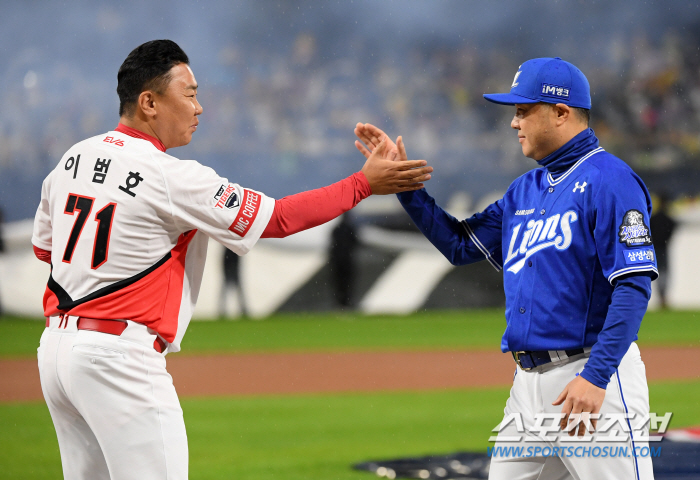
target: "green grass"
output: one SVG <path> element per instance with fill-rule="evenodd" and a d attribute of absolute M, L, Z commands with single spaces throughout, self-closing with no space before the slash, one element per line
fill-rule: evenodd
<path fill-rule="evenodd" d="M 216 479 L 355 480 L 371 480 L 375 475 L 351 470 L 352 464 L 368 460 L 430 454 L 445 454 L 460 450 L 485 451 L 490 430 L 501 420 L 508 388 L 424 392 L 376 393 L 344 395 L 307 395 L 276 397 L 249 397 L 182 400 L 190 446 L 190 477 L 194 480 Z M 41 403 L 0 405 L 0 466 L 2 479 L 39 480 L 61 478 L 60 463 L 56 438 L 46 406 Z M 651 408 L 657 412 L 674 412 L 671 428 L 700 424 L 700 381 L 655 383 L 650 386 Z"/>
<path fill-rule="evenodd" d="M 189 399 L 182 400 L 190 443 L 191 479 L 310 479 L 371 480 L 372 474 L 350 470 L 350 465 L 367 460 L 442 453 L 464 450 L 485 451 L 490 430 L 500 421 L 508 388 L 445 391 L 353 394 L 349 395 L 296 395 L 280 397 L 252 397 Z M 263 321 L 192 322 L 183 346 L 186 353 L 338 350 L 497 349 L 504 326 L 503 312 L 498 310 L 461 311 L 423 312 L 405 317 L 363 316 L 348 314 L 311 314 L 277 315 Z M 0 476 L 4 479 L 47 479 L 62 478 L 56 438 L 48 411 L 43 403 L 0 404 Z M 700 315 L 696 312 L 651 312 L 646 316 L 640 334 L 641 345 L 700 345 Z M 700 424 L 700 381 L 655 383 L 650 386 L 652 412 L 674 412 L 672 428 Z M 44 322 L 5 317 L 0 320 L 0 357 L 33 357 Z"/>
<path fill-rule="evenodd" d="M 182 345 L 184 354 L 227 352 L 377 350 L 497 349 L 505 324 L 503 311 L 498 309 L 463 311 L 426 311 L 403 317 L 391 316 L 363 316 L 355 314 L 292 314 L 276 315 L 261 321 L 246 320 L 238 321 L 196 322 L 191 323 Z M 643 321 L 640 336 L 640 345 L 700 346 L 700 313 L 689 311 L 649 312 Z M 0 322 L 0 357 L 34 356 L 44 325 L 41 321 L 4 317 Z"/>

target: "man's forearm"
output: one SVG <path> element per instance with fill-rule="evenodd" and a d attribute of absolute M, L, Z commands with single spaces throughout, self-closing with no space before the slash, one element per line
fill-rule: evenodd
<path fill-rule="evenodd" d="M 332 185 L 288 196 L 275 201 L 275 207 L 271 218 L 261 238 L 282 238 L 325 223 L 351 209 L 372 193 L 369 183 L 362 172 L 358 172 Z"/>
<path fill-rule="evenodd" d="M 398 199 L 415 224 L 432 244 L 454 265 L 462 265 L 484 260 L 484 255 L 469 238 L 461 222 L 438 206 L 424 188 L 413 192 L 406 192 L 397 194 Z"/>
<path fill-rule="evenodd" d="M 601 388 L 606 388 L 611 378 L 638 332 L 641 322 L 646 311 L 651 292 L 651 278 L 645 275 L 633 275 L 618 280 L 613 291 L 612 299 L 602 331 L 599 333 L 597 342 L 592 348 L 590 358 L 581 374 L 588 381 Z"/>

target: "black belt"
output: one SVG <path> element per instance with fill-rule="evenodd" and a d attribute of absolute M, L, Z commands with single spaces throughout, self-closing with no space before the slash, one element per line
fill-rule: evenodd
<path fill-rule="evenodd" d="M 521 369 L 528 371 L 540 366 L 556 361 L 561 361 L 565 360 L 569 357 L 586 353 L 586 350 L 591 351 L 582 349 L 561 350 L 553 351 L 525 351 L 511 352 L 515 361 Z"/>

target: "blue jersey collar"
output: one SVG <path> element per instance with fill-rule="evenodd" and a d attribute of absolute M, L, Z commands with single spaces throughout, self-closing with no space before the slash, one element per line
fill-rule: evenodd
<path fill-rule="evenodd" d="M 540 166 L 545 167 L 550 174 L 555 178 L 566 172 L 572 166 L 583 156 L 587 153 L 599 147 L 599 142 L 592 129 L 588 128 L 577 135 L 557 150 L 541 160 L 537 161 Z"/>

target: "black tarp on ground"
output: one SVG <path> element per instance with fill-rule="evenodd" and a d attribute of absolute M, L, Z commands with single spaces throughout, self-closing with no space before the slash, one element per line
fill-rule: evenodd
<path fill-rule="evenodd" d="M 487 479 L 490 460 L 487 454 L 466 452 L 462 452 L 443 456 L 431 456 L 367 462 L 358 464 L 352 467 L 358 470 L 367 470 L 382 478 L 396 479 L 405 478 L 434 479 Z M 651 446 L 655 449 L 661 447 L 660 456 L 652 458 L 655 480 L 700 480 L 700 441 L 676 441 L 665 439 Z"/>

